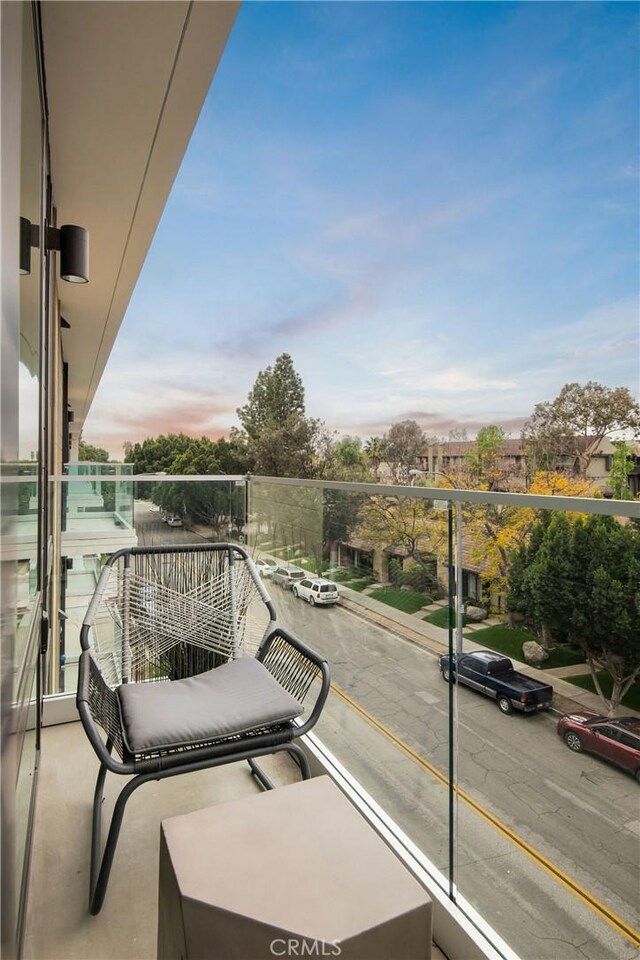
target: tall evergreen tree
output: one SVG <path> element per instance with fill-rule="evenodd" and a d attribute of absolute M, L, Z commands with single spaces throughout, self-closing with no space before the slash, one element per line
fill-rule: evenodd
<path fill-rule="evenodd" d="M 302 380 L 293 367 L 293 361 L 289 354 L 284 353 L 277 358 L 273 366 L 259 372 L 246 404 L 236 411 L 243 429 L 241 435 L 247 438 L 250 466 L 253 472 L 266 476 L 310 477 L 315 475 L 316 454 L 321 432 L 321 425 L 319 421 L 306 416 Z"/>
<path fill-rule="evenodd" d="M 553 645 L 554 640 L 563 641 L 567 639 L 573 611 L 573 575 L 572 534 L 570 521 L 565 513 L 558 513 L 553 516 L 545 530 L 541 543 L 525 573 L 525 591 L 530 607 L 530 614 L 533 621 L 540 630 L 543 644 L 548 647 Z"/>
<path fill-rule="evenodd" d="M 284 352 L 276 360 L 273 366 L 259 372 L 253 387 L 249 393 L 247 403 L 242 407 L 237 409 L 237 414 L 243 429 L 251 440 L 258 440 L 265 433 L 281 429 L 288 421 L 305 419 L 305 393 L 302 380 L 295 370 L 291 356 Z"/>

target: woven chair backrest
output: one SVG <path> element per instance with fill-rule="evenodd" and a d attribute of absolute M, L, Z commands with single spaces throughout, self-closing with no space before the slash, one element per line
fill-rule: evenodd
<path fill-rule="evenodd" d="M 191 676 L 243 655 L 253 655 L 272 624 L 271 616 L 266 604 L 268 596 L 251 562 L 227 549 L 213 549 L 209 551 L 123 553 L 102 574 L 93 603 L 87 616 L 91 623 L 90 639 L 93 656 L 108 686 L 113 687 L 121 683 L 173 679 Z"/>

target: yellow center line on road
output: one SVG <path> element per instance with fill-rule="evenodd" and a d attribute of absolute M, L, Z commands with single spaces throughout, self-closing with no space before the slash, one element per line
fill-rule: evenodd
<path fill-rule="evenodd" d="M 462 788 L 454 786 L 454 794 L 528 857 L 592 910 L 596 914 L 636 947 L 640 948 L 640 933 L 615 914 L 540 852 L 487 810 Z M 414 761 L 448 789 L 449 785 L 449 777 L 430 763 L 332 682 L 331 690 L 376 729 Z"/>

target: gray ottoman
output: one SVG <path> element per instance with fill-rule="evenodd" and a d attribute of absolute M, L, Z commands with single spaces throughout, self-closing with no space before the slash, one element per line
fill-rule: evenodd
<path fill-rule="evenodd" d="M 427 894 L 328 777 L 320 777 L 163 821 L 161 828 L 158 941 L 158 959 L 163 960 L 266 960 L 279 956 L 340 957 L 344 960 L 430 960 L 432 933 L 432 904 Z"/>

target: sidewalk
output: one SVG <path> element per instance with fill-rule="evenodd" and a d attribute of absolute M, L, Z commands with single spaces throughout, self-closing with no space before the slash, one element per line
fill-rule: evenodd
<path fill-rule="evenodd" d="M 434 654 L 440 656 L 448 652 L 448 630 L 426 622 L 416 615 L 407 614 L 359 592 L 340 585 L 340 592 L 343 605 L 357 614 L 388 629 L 413 642 L 423 646 Z M 516 670 L 535 679 L 552 684 L 554 691 L 554 704 L 552 709 L 559 713 L 586 711 L 601 715 L 604 707 L 597 695 L 567 682 L 561 678 L 589 673 L 587 665 L 579 665 L 541 670 L 511 658 Z M 464 637 L 463 643 L 465 652 L 482 649 L 482 645 Z M 637 712 L 625 707 L 624 711 L 628 715 L 640 716 Z M 487 626 L 486 622 L 477 626 Z"/>

